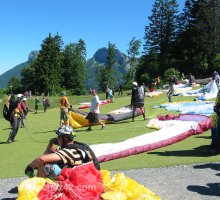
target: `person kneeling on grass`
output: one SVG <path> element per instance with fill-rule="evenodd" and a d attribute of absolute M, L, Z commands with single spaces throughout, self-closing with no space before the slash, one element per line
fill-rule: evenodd
<path fill-rule="evenodd" d="M 38 169 L 36 176 L 41 177 L 47 177 L 55 180 L 60 173 L 62 168 L 67 167 L 72 167 L 76 166 L 81 165 L 88 162 L 93 162 L 96 168 L 100 169 L 98 161 L 93 152 L 88 145 L 75 141 L 74 142 L 75 134 L 73 131 L 72 127 L 64 126 L 66 127 L 61 127 L 57 129 L 56 134 L 59 136 L 56 138 L 52 138 L 49 143 L 43 155 L 40 156 L 35 159 L 29 164 L 27 166 L 25 170 L 25 174 L 30 177 L 34 177 L 34 169 Z"/>

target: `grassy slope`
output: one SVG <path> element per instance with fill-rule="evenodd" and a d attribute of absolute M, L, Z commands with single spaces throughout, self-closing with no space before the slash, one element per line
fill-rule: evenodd
<path fill-rule="evenodd" d="M 20 129 L 16 138 L 16 142 L 12 144 L 5 144 L 10 130 L 9 123 L 2 118 L 0 118 L 0 141 L 1 163 L 0 178 L 11 177 L 17 177 L 24 176 L 24 172 L 25 166 L 37 156 L 41 154 L 45 148 L 49 139 L 55 137 L 54 130 L 58 128 L 59 124 L 59 115 L 58 100 L 60 99 L 55 97 L 50 99 L 52 104 L 52 106 L 47 113 L 43 113 L 43 108 L 41 105 L 39 114 L 29 113 L 26 122 L 26 128 Z M 114 170 L 119 170 L 140 168 L 157 167 L 175 165 L 206 162 L 219 161 L 220 155 L 215 156 L 206 154 L 201 151 L 210 144 L 210 133 L 209 131 L 201 135 L 193 136 L 181 142 L 149 152 L 103 163 L 101 165 L 103 169 Z M 129 120 L 122 123 L 109 125 L 105 130 L 100 130 L 100 126 L 95 126 L 93 132 L 86 132 L 85 128 L 77 129 L 77 140 L 90 144 L 121 141 L 138 135 L 153 131 L 153 130 L 146 128 L 146 122 L 143 121 L 142 117 L 136 117 L 134 124 Z M 167 102 L 167 98 L 164 94 L 154 98 L 147 98 L 145 99 L 148 117 L 153 117 L 162 114 L 166 114 L 171 112 L 163 109 L 152 109 L 152 106 Z M 115 103 L 109 104 L 101 107 L 101 112 L 105 113 L 119 108 L 130 103 L 130 97 L 126 95 L 117 99 L 116 95 Z M 68 97 L 74 108 L 77 108 L 77 103 L 90 101 L 90 96 L 75 97 Z M 193 100 L 193 97 L 174 97 L 174 101 Z M 33 108 L 33 99 L 29 101 L 30 108 Z M 101 99 L 104 99 L 104 94 L 100 94 Z M 1 108 L 3 103 L 0 103 L 0 108 Z"/>

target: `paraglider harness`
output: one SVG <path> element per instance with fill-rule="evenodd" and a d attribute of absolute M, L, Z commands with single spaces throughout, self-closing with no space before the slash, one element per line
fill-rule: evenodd
<path fill-rule="evenodd" d="M 3 117 L 6 119 L 4 120 L 10 121 L 10 115 L 8 106 L 5 104 L 4 103 L 3 110 Z"/>
<path fill-rule="evenodd" d="M 98 171 L 99 169 L 100 171 L 100 165 L 97 158 L 96 157 L 94 153 L 90 147 L 86 144 L 81 142 L 75 141 L 74 140 L 74 144 L 70 144 L 65 147 L 67 149 L 78 149 L 82 150 L 85 154 L 85 157 L 83 159 L 83 163 L 87 163 L 91 161 L 93 161 L 94 165 Z M 91 158 L 90 156 L 91 154 Z"/>
<path fill-rule="evenodd" d="M 9 105 L 7 107 L 7 104 L 4 104 L 3 109 L 3 117 L 8 121 L 10 121 L 12 114 L 18 114 L 20 117 L 20 113 L 19 112 L 15 112 L 15 110 L 18 104 L 17 100 L 13 100 L 15 101 L 9 101 Z"/>

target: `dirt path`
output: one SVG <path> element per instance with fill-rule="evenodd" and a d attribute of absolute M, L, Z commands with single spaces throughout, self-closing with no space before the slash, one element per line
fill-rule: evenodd
<path fill-rule="evenodd" d="M 220 163 L 208 163 L 210 164 L 190 165 L 158 168 L 146 169 L 123 171 L 125 175 L 133 179 L 149 188 L 164 200 L 220 200 Z M 0 179 L 0 194 L 1 200 L 12 200 L 16 199 L 17 195 L 17 187 L 20 182 L 25 179 L 24 177 L 22 178 Z"/>

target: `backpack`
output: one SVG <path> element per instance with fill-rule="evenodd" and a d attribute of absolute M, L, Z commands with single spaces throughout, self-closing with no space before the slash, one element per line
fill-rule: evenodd
<path fill-rule="evenodd" d="M 4 103 L 3 110 L 3 117 L 8 121 L 10 121 L 10 115 L 8 106 L 5 104 Z"/>
<path fill-rule="evenodd" d="M 84 163 L 90 162 L 91 160 L 89 157 L 88 152 L 89 152 L 92 157 L 92 161 L 93 161 L 94 165 L 98 171 L 99 169 L 100 171 L 100 165 L 97 158 L 96 157 L 94 153 L 90 147 L 88 147 L 90 146 L 86 144 L 81 142 L 75 141 L 74 140 L 74 144 L 71 144 L 64 148 L 71 149 L 78 149 L 82 150 L 85 154 L 86 155 L 84 159 L 83 160 Z"/>
<path fill-rule="evenodd" d="M 145 99 L 144 98 L 144 89 L 141 85 L 139 88 L 138 86 L 138 98 L 141 100 Z"/>
<path fill-rule="evenodd" d="M 18 104 L 18 102 L 14 99 L 10 99 L 9 101 L 9 105 L 8 106 L 5 104 L 4 103 L 3 110 L 3 117 L 8 121 L 10 121 L 11 114 L 17 106 Z"/>

